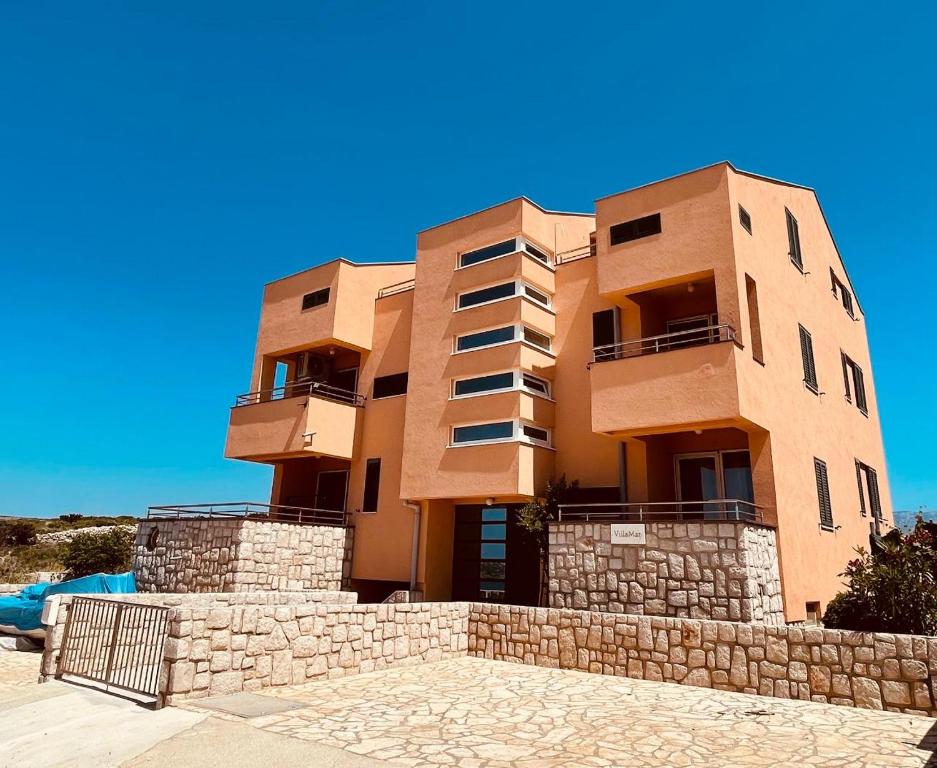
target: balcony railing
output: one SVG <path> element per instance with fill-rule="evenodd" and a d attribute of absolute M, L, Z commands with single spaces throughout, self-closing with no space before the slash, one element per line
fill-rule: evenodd
<path fill-rule="evenodd" d="M 407 280 L 403 281 L 381 288 L 378 293 L 378 298 L 382 298 L 411 290 L 415 287 L 415 279 L 412 278 Z"/>
<path fill-rule="evenodd" d="M 594 348 L 592 363 L 604 362 L 619 359 L 663 352 L 689 347 L 728 341 L 736 341 L 736 330 L 728 324 L 718 324 L 682 331 L 620 342 Z"/>
<path fill-rule="evenodd" d="M 764 524 L 763 508 L 751 502 L 738 499 L 717 499 L 704 501 L 687 501 L 565 504 L 559 505 L 558 522 L 575 521 L 597 522 L 602 521 L 630 522 L 681 521 L 692 521 L 696 522 L 719 521 L 746 522 Z"/>
<path fill-rule="evenodd" d="M 585 258 L 594 257 L 596 254 L 596 246 L 594 242 L 590 244 L 583 246 L 557 253 L 555 262 L 557 265 Z"/>
<path fill-rule="evenodd" d="M 310 525 L 344 526 L 348 524 L 348 515 L 345 511 L 269 504 L 254 502 L 226 502 L 205 504 L 184 505 L 152 506 L 148 508 L 147 519 L 154 520 L 177 519 L 228 519 L 235 518 Z"/>
<path fill-rule="evenodd" d="M 304 396 L 313 397 L 345 403 L 356 406 L 363 406 L 365 398 L 356 392 L 335 387 L 319 382 L 306 380 L 302 381 L 289 382 L 283 386 L 242 394 L 236 397 L 235 408 L 275 400 Z"/>

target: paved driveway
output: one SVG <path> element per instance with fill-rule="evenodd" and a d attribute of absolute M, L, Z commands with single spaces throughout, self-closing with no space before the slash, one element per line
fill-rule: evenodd
<path fill-rule="evenodd" d="M 937 738 L 928 735 L 936 721 L 923 718 L 566 671 L 466 658 L 269 690 L 266 694 L 302 703 L 302 708 L 242 721 L 267 732 L 289 736 L 395 764 L 415 766 L 453 765 L 468 768 L 499 768 L 503 766 L 626 766 L 631 767 L 716 766 L 723 768 L 762 766 L 846 766 L 864 768 L 917 767 L 927 765 Z"/>

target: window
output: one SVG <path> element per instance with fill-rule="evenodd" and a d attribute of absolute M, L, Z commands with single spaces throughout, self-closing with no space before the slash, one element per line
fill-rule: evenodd
<path fill-rule="evenodd" d="M 547 351 L 550 351 L 551 347 L 551 338 L 548 336 L 525 326 L 523 329 L 523 337 L 524 341 L 532 345 Z"/>
<path fill-rule="evenodd" d="M 522 373 L 521 378 L 521 388 L 526 389 L 550 398 L 550 383 L 545 380 L 527 373 Z"/>
<path fill-rule="evenodd" d="M 374 380 L 372 399 L 378 399 L 391 397 L 406 394 L 408 383 L 408 372 L 401 373 L 377 377 Z"/>
<path fill-rule="evenodd" d="M 515 283 L 511 282 L 488 287 L 459 295 L 457 305 L 460 309 L 509 297 L 514 296 L 516 292 L 516 288 Z"/>
<path fill-rule="evenodd" d="M 637 219 L 613 225 L 609 229 L 611 247 L 627 242 L 661 233 L 661 217 L 659 212 L 651 215 Z"/>
<path fill-rule="evenodd" d="M 366 467 L 365 482 L 362 508 L 362 512 L 376 512 L 378 508 L 379 486 L 380 480 L 381 458 L 372 458 L 367 460 Z"/>
<path fill-rule="evenodd" d="M 545 445 L 550 445 L 549 430 L 526 424 L 521 424 L 521 435 L 528 441 Z"/>
<path fill-rule="evenodd" d="M 516 340 L 516 327 L 512 325 L 488 330 L 457 337 L 456 344 L 457 351 L 464 351 L 512 341 Z"/>
<path fill-rule="evenodd" d="M 330 288 L 326 287 L 304 295 L 302 301 L 302 310 L 305 310 L 324 305 L 328 303 L 330 294 Z"/>
<path fill-rule="evenodd" d="M 755 282 L 747 273 L 745 276 L 747 301 L 749 317 L 750 335 L 753 359 L 763 365 L 764 359 L 762 341 L 760 330 L 760 320 L 757 293 L 757 287 Z"/>
<path fill-rule="evenodd" d="M 596 361 L 614 359 L 616 351 L 615 346 L 619 340 L 619 316 L 617 307 L 593 313 L 592 320 L 592 328 L 594 357 Z"/>
<path fill-rule="evenodd" d="M 812 339 L 811 335 L 803 326 L 799 326 L 800 339 L 804 376 L 803 380 L 808 389 L 819 395 L 818 383 L 812 344 Z"/>
<path fill-rule="evenodd" d="M 454 381 L 453 394 L 457 397 L 513 389 L 515 374 L 511 371 L 495 374 Z"/>
<path fill-rule="evenodd" d="M 551 303 L 550 296 L 528 285 L 521 280 L 487 287 L 458 295 L 457 309 L 463 309 L 500 300 L 517 296 L 523 296 L 549 309 Z"/>
<path fill-rule="evenodd" d="M 514 421 L 504 421 L 491 423 L 454 427 L 452 431 L 452 444 L 460 444 L 483 442 L 508 441 L 514 439 Z"/>
<path fill-rule="evenodd" d="M 841 350 L 841 356 L 844 380 L 845 394 L 847 402 L 853 402 L 853 393 L 855 397 L 855 403 L 857 407 L 864 415 L 868 415 L 868 411 L 864 383 L 863 373 L 860 367 L 843 352 Z"/>
<path fill-rule="evenodd" d="M 847 313 L 850 317 L 855 318 L 853 300 L 851 293 L 842 281 L 839 280 L 832 268 L 830 269 L 831 283 L 831 288 L 833 295 L 839 299 Z"/>
<path fill-rule="evenodd" d="M 816 458 L 814 460 L 821 528 L 828 530 L 833 530 L 833 521 L 827 469 L 826 463 L 820 459 Z"/>
<path fill-rule="evenodd" d="M 789 242 L 789 254 L 791 260 L 798 268 L 802 273 L 804 270 L 799 235 L 799 230 L 797 221 L 789 209 L 785 208 L 787 227 Z"/>
<path fill-rule="evenodd" d="M 509 240 L 460 254 L 458 262 L 459 267 L 466 267 L 503 256 L 518 252 L 524 252 L 541 262 L 549 265 L 551 261 L 550 256 L 542 250 L 532 245 L 525 238 L 513 238 Z"/>
<path fill-rule="evenodd" d="M 741 205 L 738 205 L 739 221 L 742 227 L 750 234 L 752 234 L 752 223 L 750 215 Z"/>
<path fill-rule="evenodd" d="M 855 463 L 860 509 L 860 514 L 865 517 L 867 513 L 866 498 L 873 516 L 876 520 L 881 520 L 881 504 L 877 479 L 877 472 L 856 458 Z"/>

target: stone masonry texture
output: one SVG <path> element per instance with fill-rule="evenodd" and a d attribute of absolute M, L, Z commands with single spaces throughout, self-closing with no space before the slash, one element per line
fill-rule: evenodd
<path fill-rule="evenodd" d="M 314 526 L 244 519 L 206 519 L 191 518 L 175 520 L 142 520 L 138 526 L 133 561 L 138 590 L 142 592 L 252 592 L 266 590 L 340 590 L 349 580 L 351 560 L 353 528 L 333 526 Z"/>
<path fill-rule="evenodd" d="M 592 522 L 562 522 L 550 524 L 548 564 L 551 607 L 635 614 L 751 622 L 773 625 L 784 622 L 775 531 L 771 528 L 747 523 L 701 522 L 646 523 L 646 544 L 611 544 L 611 524 Z"/>

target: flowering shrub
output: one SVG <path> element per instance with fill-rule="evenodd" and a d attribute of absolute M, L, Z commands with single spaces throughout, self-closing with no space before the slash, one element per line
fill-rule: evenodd
<path fill-rule="evenodd" d="M 850 561 L 841 575 L 848 580 L 847 591 L 840 593 L 828 604 L 823 620 L 826 627 L 862 631 L 875 631 L 930 635 L 937 633 L 937 527 L 918 516 L 914 530 L 904 536 L 897 528 L 876 541 L 871 552 L 857 548 L 858 557 Z"/>

